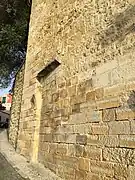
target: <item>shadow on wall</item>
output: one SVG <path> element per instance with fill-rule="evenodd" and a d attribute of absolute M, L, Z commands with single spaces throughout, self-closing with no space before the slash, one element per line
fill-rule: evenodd
<path fill-rule="evenodd" d="M 135 5 L 132 5 L 123 12 L 118 15 L 111 20 L 109 25 L 109 28 L 102 33 L 100 37 L 101 46 L 104 47 L 105 47 L 118 40 L 119 41 L 121 42 L 122 41 L 126 38 L 126 36 L 132 33 L 135 33 Z"/>
<path fill-rule="evenodd" d="M 131 91 L 129 97 L 127 101 L 127 103 L 130 109 L 134 112 L 135 112 L 135 91 L 133 91 L 135 90 Z"/>

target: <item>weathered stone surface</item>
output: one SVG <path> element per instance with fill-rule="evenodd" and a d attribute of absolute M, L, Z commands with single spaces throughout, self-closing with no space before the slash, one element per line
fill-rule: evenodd
<path fill-rule="evenodd" d="M 132 0 L 113 1 L 97 0 L 88 0 L 82 1 L 74 0 L 64 1 L 66 0 L 50 1 L 37 0 L 32 2 L 32 7 L 26 63 L 25 69 L 24 82 L 22 90 L 22 102 L 20 106 L 21 113 L 13 115 L 12 122 L 12 127 L 16 127 L 16 120 L 19 116 L 19 125 L 17 149 L 31 160 L 38 160 L 46 166 L 64 179 L 79 180 L 133 180 L 134 174 L 131 165 L 134 165 L 135 134 L 134 125 L 134 119 L 135 119 L 133 106 L 134 102 L 134 89 L 135 55 L 134 48 L 135 44 L 134 31 L 134 17 L 135 5 Z M 37 75 L 56 60 L 61 64 L 55 69 L 53 67 L 48 76 L 43 75 L 40 79 L 35 78 Z M 11 138 L 14 142 L 16 138 L 16 131 L 14 131 Z M 35 95 L 35 103 L 30 102 Z M 129 178 L 127 175 L 129 170 Z"/>
<path fill-rule="evenodd" d="M 92 92 L 88 92 L 86 95 L 86 101 L 95 101 L 95 91 L 90 91 Z"/>
<path fill-rule="evenodd" d="M 130 148 L 133 149 L 131 148 L 135 149 L 135 136 L 127 135 L 128 136 L 124 135 L 120 135 L 120 147 L 125 147 Z"/>
<path fill-rule="evenodd" d="M 14 92 L 12 105 L 11 110 L 11 117 L 10 124 L 9 135 L 9 139 L 10 143 L 15 147 L 13 148 L 16 148 L 18 137 L 17 138 L 18 134 L 19 127 L 18 126 L 20 119 L 20 115 L 21 111 L 20 113 L 22 102 L 23 87 L 24 79 L 24 74 L 25 68 L 24 64 L 18 73 L 17 73 L 14 86 L 14 90 L 13 90 Z"/>
<path fill-rule="evenodd" d="M 70 114 L 69 120 L 69 124 L 82 124 L 86 122 L 87 122 L 87 118 L 86 118 L 85 114 L 81 113 L 76 113 L 71 115 Z"/>
<path fill-rule="evenodd" d="M 85 135 L 77 135 L 76 138 L 76 142 L 77 144 L 86 145 L 87 143 L 87 136 Z"/>
<path fill-rule="evenodd" d="M 135 166 L 129 166 L 129 173 L 128 180 L 134 180 L 135 174 Z"/>
<path fill-rule="evenodd" d="M 89 159 L 83 158 L 79 158 L 79 169 L 82 170 L 89 171 L 90 169 L 90 163 Z"/>
<path fill-rule="evenodd" d="M 99 175 L 89 172 L 91 173 L 87 173 L 87 175 L 86 179 L 89 180 L 89 179 L 92 180 L 101 180 L 101 177 Z"/>
<path fill-rule="evenodd" d="M 93 126 L 92 127 L 92 134 L 95 135 L 105 135 L 109 133 L 109 131 L 108 126 L 102 125 L 95 125 Z"/>
<path fill-rule="evenodd" d="M 131 134 L 135 134 L 135 120 L 132 120 L 131 123 Z"/>
<path fill-rule="evenodd" d="M 100 161 L 101 160 L 102 150 L 100 148 L 96 148 L 91 146 L 86 146 L 85 149 L 84 153 L 84 157 L 88 158 L 92 160 L 99 160 Z"/>
<path fill-rule="evenodd" d="M 75 170 L 75 180 L 82 180 L 86 179 L 87 175 L 87 172 L 83 170 L 78 169 L 80 170 Z"/>
<path fill-rule="evenodd" d="M 91 124 L 85 123 L 86 124 L 82 124 L 74 125 L 74 133 L 83 134 L 91 134 L 92 130 L 91 132 Z"/>
<path fill-rule="evenodd" d="M 135 161 L 135 151 L 131 149 L 121 148 L 106 148 L 104 149 L 103 150 L 103 160 L 105 161 L 117 163 L 129 165 L 133 165 Z"/>
<path fill-rule="evenodd" d="M 128 134 L 126 135 L 130 134 L 130 125 L 128 121 L 116 122 L 117 121 L 113 122 L 110 122 L 108 123 L 109 127 L 109 134 L 111 135 L 126 134 Z"/>
<path fill-rule="evenodd" d="M 53 141 L 56 142 L 65 142 L 66 140 L 66 135 L 64 134 L 55 134 L 53 137 Z"/>
<path fill-rule="evenodd" d="M 76 85 L 75 85 L 73 86 L 72 86 L 68 88 L 67 88 L 69 96 L 71 97 L 75 96 L 77 92 Z"/>
<path fill-rule="evenodd" d="M 75 146 L 72 144 L 68 144 L 68 151 L 67 152 L 68 156 L 72 157 L 73 156 L 74 158 L 76 151 L 75 150 Z"/>
<path fill-rule="evenodd" d="M 100 143 L 98 135 L 88 135 L 87 138 L 87 144 L 90 145 L 99 145 Z"/>
<path fill-rule="evenodd" d="M 129 109 L 127 110 L 122 109 L 118 109 L 116 112 L 117 121 L 118 120 L 124 120 L 128 119 L 126 120 L 130 119 L 134 119 L 135 117 L 135 112 Z"/>
<path fill-rule="evenodd" d="M 114 121 L 116 117 L 116 113 L 115 109 L 106 109 L 104 110 L 103 111 L 103 121 Z"/>
<path fill-rule="evenodd" d="M 86 113 L 87 121 L 90 122 L 96 123 L 97 122 L 101 122 L 102 120 L 102 111 L 97 111 L 99 110 L 95 111 L 97 110 L 93 110 L 91 111 L 87 111 Z"/>
<path fill-rule="evenodd" d="M 76 134 L 68 134 L 67 132 L 66 137 L 66 138 L 65 142 L 69 144 L 76 144 Z"/>
<path fill-rule="evenodd" d="M 114 99 L 113 97 L 113 99 L 102 101 L 97 103 L 97 109 L 102 109 L 113 108 L 120 107 L 121 104 L 119 99 L 118 98 Z"/>
<path fill-rule="evenodd" d="M 114 176 L 114 172 L 113 165 L 112 163 L 109 163 L 97 161 L 90 161 L 90 168 L 91 172 L 98 174 L 106 175 L 110 177 L 113 177 Z"/>
<path fill-rule="evenodd" d="M 101 146 L 112 147 L 118 147 L 119 145 L 119 139 L 118 135 L 100 135 L 99 137 L 99 141 Z"/>
<path fill-rule="evenodd" d="M 128 176 L 129 172 L 127 166 L 122 164 L 118 164 L 114 166 L 114 173 L 115 175 L 114 176 L 117 180 L 117 178 L 122 179 L 122 178 L 125 179 L 123 178 L 127 179 L 129 175 Z"/>
<path fill-rule="evenodd" d="M 82 145 L 77 144 L 74 146 L 75 150 L 75 156 L 78 157 L 84 157 L 84 148 L 86 148 Z"/>
<path fill-rule="evenodd" d="M 79 113 L 80 111 L 80 104 L 76 104 L 74 105 L 73 105 L 72 109 L 72 113 Z"/>
<path fill-rule="evenodd" d="M 95 89 L 95 96 L 96 100 L 102 100 L 104 97 L 104 89 L 102 88 L 97 88 L 99 89 Z"/>

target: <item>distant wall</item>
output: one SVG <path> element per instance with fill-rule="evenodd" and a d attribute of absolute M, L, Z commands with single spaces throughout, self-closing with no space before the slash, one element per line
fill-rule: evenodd
<path fill-rule="evenodd" d="M 11 111 L 10 127 L 9 132 L 9 140 L 11 144 L 12 144 L 14 148 L 16 148 L 18 135 L 19 125 L 21 109 L 22 99 L 22 94 L 23 88 L 24 76 L 25 66 L 24 64 L 18 72 L 15 79 L 13 91 L 13 97 Z"/>

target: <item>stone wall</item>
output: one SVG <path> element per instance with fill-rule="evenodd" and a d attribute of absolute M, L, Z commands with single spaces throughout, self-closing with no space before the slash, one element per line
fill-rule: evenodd
<path fill-rule="evenodd" d="M 135 20 L 135 5 L 133 0 L 127 0 L 107 1 L 103 0 L 67 1 L 63 0 L 53 1 L 55 0 L 47 1 L 37 0 L 33 2 L 30 26 L 27 57 L 22 100 L 20 125 L 19 130 L 18 151 L 32 160 L 41 162 L 48 168 L 64 179 L 83 180 L 89 179 L 94 180 L 112 180 L 116 179 L 123 180 L 133 180 L 135 176 L 134 170 L 135 152 L 135 133 L 134 129 L 135 125 L 134 119 L 135 114 L 134 110 L 135 98 L 134 90 L 135 86 L 134 69 L 135 71 L 135 55 L 134 51 L 135 45 L 135 28 L 134 24 Z M 46 77 L 36 78 L 39 73 L 51 63 L 55 59 L 61 63 L 58 67 Z"/>
<path fill-rule="evenodd" d="M 10 130 L 9 128 L 9 140 L 11 144 L 12 144 L 15 149 L 17 145 L 18 134 L 19 126 L 20 117 L 20 113 L 22 100 L 22 94 L 24 78 L 24 72 L 25 66 L 23 65 L 16 75 L 16 76 L 13 89 L 13 95 L 11 111 Z"/>

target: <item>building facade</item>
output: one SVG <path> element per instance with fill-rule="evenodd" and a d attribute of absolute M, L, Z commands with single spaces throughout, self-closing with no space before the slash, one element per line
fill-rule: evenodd
<path fill-rule="evenodd" d="M 5 125 L 6 123 L 7 127 L 8 127 L 9 121 L 10 120 L 10 111 L 7 110 L 0 110 L 0 127 L 3 127 L 3 125 Z M 5 126 L 4 126 L 5 127 Z"/>
<path fill-rule="evenodd" d="M 2 104 L 6 109 L 6 110 L 10 111 L 11 107 L 12 99 L 12 95 L 10 94 L 5 94 L 1 96 L 0 99 L 0 100 Z"/>
<path fill-rule="evenodd" d="M 12 118 L 12 125 L 10 128 L 10 141 L 13 145 L 16 138 L 16 148 L 18 152 L 34 162 L 38 161 L 64 179 L 81 180 L 134 180 L 135 176 L 135 82 L 135 78 L 134 74 L 135 70 L 135 2 L 132 0 L 112 0 L 108 1 L 104 0 L 86 0 L 82 1 L 78 0 L 52 0 L 48 1 L 36 0 L 32 2 L 32 10 L 30 24 L 27 55 L 25 67 L 24 80 L 20 87 L 22 86 L 21 95 L 20 111 L 18 111 L 18 126 L 14 125 L 15 118 Z M 17 136 L 13 132 L 17 132 Z"/>

